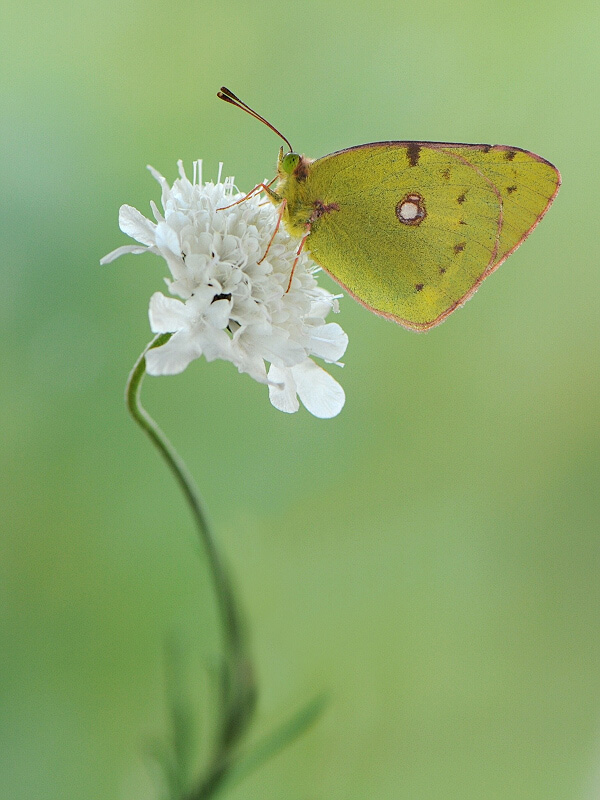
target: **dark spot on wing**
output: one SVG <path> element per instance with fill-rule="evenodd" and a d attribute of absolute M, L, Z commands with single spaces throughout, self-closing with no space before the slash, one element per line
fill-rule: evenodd
<path fill-rule="evenodd" d="M 465 225 L 467 224 L 465 220 L 460 220 L 459 223 L 461 225 Z"/>
<path fill-rule="evenodd" d="M 450 170 L 451 169 L 447 168 L 441 172 L 442 177 L 446 180 L 448 180 L 450 177 Z"/>
<path fill-rule="evenodd" d="M 512 186 L 507 187 L 507 192 L 510 194 L 517 190 L 517 186 L 514 185 Z"/>
<path fill-rule="evenodd" d="M 407 147 L 407 158 L 411 167 L 417 166 L 419 160 L 421 148 L 419 144 L 415 142 L 410 142 Z"/>
<path fill-rule="evenodd" d="M 441 275 L 445 274 L 446 270 L 446 268 L 445 267 L 441 267 L 439 268 L 439 272 Z"/>
<path fill-rule="evenodd" d="M 466 198 L 466 192 L 464 192 L 457 198 L 457 202 L 460 204 L 464 203 L 464 202 Z"/>
<path fill-rule="evenodd" d="M 506 160 L 511 161 L 515 158 L 516 154 L 516 151 L 508 150 L 504 151 L 504 156 Z"/>
<path fill-rule="evenodd" d="M 492 146 L 490 145 L 483 145 L 482 144 L 481 149 L 484 153 L 488 153 L 492 148 Z"/>
<path fill-rule="evenodd" d="M 466 242 L 460 242 L 462 243 L 457 243 L 453 248 L 455 254 L 458 254 L 464 250 L 466 246 Z"/>
<path fill-rule="evenodd" d="M 415 284 L 415 289 L 418 293 L 419 292 L 424 288 L 424 284 L 422 283 L 417 283 L 419 284 Z"/>
<path fill-rule="evenodd" d="M 313 211 L 308 221 L 312 223 L 319 219 L 320 217 L 333 211 L 339 211 L 339 205 L 335 203 L 324 204 L 321 200 L 315 200 L 313 204 Z"/>

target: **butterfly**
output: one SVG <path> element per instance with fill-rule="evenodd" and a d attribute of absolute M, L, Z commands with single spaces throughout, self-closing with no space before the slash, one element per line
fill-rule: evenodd
<path fill-rule="evenodd" d="M 530 151 L 502 145 L 399 141 L 385 141 L 351 147 L 314 160 L 294 152 L 288 140 L 277 129 L 223 86 L 217 96 L 247 112 L 279 135 L 290 150 L 280 147 L 276 177 L 269 184 L 260 184 L 249 194 L 263 190 L 279 210 L 274 236 L 282 221 L 290 235 L 300 238 L 298 256 L 303 249 L 348 292 L 370 310 L 413 330 L 424 331 L 437 325 L 470 298 L 482 283 L 531 233 L 553 202 L 562 181 L 556 166 Z M 288 286 L 292 283 L 294 264 Z"/>

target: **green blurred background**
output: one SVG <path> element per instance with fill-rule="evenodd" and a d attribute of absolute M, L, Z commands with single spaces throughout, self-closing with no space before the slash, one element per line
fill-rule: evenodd
<path fill-rule="evenodd" d="M 256 737 L 323 688 L 331 692 L 329 709 L 317 727 L 233 792 L 233 800 L 482 800 L 595 800 L 600 794 L 599 370 L 598 148 L 599 4 L 486 0 L 347 3 L 85 1 L 11 3 L 3 10 L 0 94 L 3 290 L 0 296 L 2 453 L 0 564 L 0 796 L 16 800 L 152 800 L 153 783 L 144 761 L 150 742 L 166 740 L 164 640 L 173 634 L 181 644 L 190 694 L 207 746 L 207 676 L 217 655 L 216 622 L 205 571 L 197 558 L 190 518 L 169 473 L 125 412 L 122 397 L 127 371 L 149 338 L 147 306 L 150 293 L 163 287 L 164 263 L 149 256 L 129 256 L 101 269 L 99 257 L 128 240 L 117 229 L 118 207 L 126 201 L 146 213 L 160 192 L 145 167 L 149 162 L 172 181 L 178 159 L 204 158 L 205 176 L 216 175 L 219 160 L 246 190 L 273 172 L 279 142 L 268 130 L 215 98 L 219 85 L 228 85 L 312 157 L 371 140 L 406 139 L 501 143 L 534 150 L 562 169 L 563 189 L 542 225 L 462 310 L 427 335 L 412 334 L 344 299 L 338 319 L 351 338 L 340 379 L 348 396 L 345 410 L 332 422 L 272 409 L 264 389 L 226 363 L 195 362 L 182 376 L 147 380 L 144 401 L 177 445 L 201 487 L 249 619 L 261 690 Z"/>

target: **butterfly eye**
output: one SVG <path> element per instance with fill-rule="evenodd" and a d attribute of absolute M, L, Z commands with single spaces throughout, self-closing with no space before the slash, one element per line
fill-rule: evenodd
<path fill-rule="evenodd" d="M 288 174 L 292 174 L 300 161 L 300 155 L 296 153 L 290 153 L 286 154 L 281 162 L 281 166 L 284 172 Z"/>

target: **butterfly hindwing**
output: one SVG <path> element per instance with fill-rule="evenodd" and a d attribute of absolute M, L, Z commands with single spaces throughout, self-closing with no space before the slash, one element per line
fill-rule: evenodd
<path fill-rule="evenodd" d="M 500 146 L 456 146 L 449 145 L 448 150 L 467 159 L 471 164 L 493 182 L 502 196 L 503 204 L 503 223 L 496 266 L 502 262 L 526 237 L 540 220 L 558 192 L 560 184 L 560 176 L 558 170 L 551 164 L 535 154 L 514 147 Z"/>

